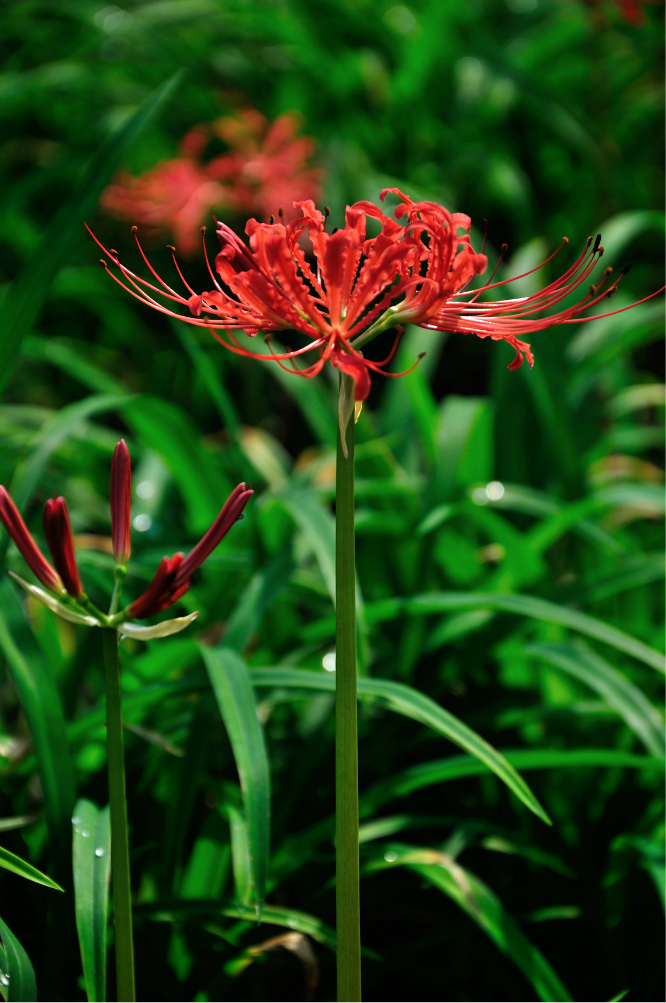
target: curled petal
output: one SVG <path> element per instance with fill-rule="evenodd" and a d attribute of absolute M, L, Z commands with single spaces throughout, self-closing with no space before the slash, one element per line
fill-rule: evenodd
<path fill-rule="evenodd" d="M 351 355 L 337 348 L 331 354 L 331 363 L 354 380 L 354 400 L 363 401 L 368 397 L 371 387 L 371 381 L 367 365 L 359 355 Z"/>

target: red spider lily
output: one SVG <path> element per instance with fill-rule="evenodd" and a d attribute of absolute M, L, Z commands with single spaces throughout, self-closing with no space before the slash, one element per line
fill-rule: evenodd
<path fill-rule="evenodd" d="M 385 189 L 402 199 L 391 219 L 369 201 L 347 207 L 345 227 L 326 233 L 327 217 L 309 200 L 294 203 L 303 217 L 286 223 L 273 218 L 266 224 L 250 219 L 246 226 L 250 248 L 223 222 L 216 225 L 221 248 L 215 259 L 215 273 L 204 250 L 214 290 L 197 294 L 184 278 L 174 256 L 176 270 L 185 287 L 185 295 L 179 294 L 156 273 L 137 240 L 137 245 L 155 283 L 137 275 L 120 262 L 116 254 L 97 243 L 120 272 L 120 277 L 101 261 L 116 282 L 142 302 L 166 314 L 206 328 L 230 351 L 253 358 L 272 359 L 289 371 L 306 378 L 317 376 L 327 361 L 354 379 L 354 399 L 363 401 L 370 391 L 370 371 L 390 376 L 403 375 L 383 372 L 397 349 L 403 323 L 508 342 L 517 351 L 509 369 L 519 369 L 525 356 L 532 367 L 534 361 L 530 345 L 521 337 L 558 324 L 584 322 L 593 319 L 587 312 L 615 291 L 627 268 L 609 285 L 611 269 L 576 302 L 555 312 L 548 312 L 588 282 L 604 251 L 598 236 L 593 245 L 591 237 L 579 257 L 559 278 L 531 297 L 479 302 L 480 293 L 497 290 L 516 278 L 493 282 L 495 270 L 486 285 L 470 289 L 472 279 L 486 270 L 487 257 L 470 247 L 470 218 L 431 202 L 414 202 L 397 189 Z M 268 333 L 286 329 L 296 330 L 308 340 L 304 346 L 279 353 L 260 354 L 245 348 L 233 332 L 243 329 L 251 338 L 260 330 Z M 388 357 L 379 363 L 364 358 L 359 348 L 388 328 L 397 328 L 398 333 Z M 287 368 L 285 360 L 296 360 L 307 353 L 316 353 L 316 360 L 302 368 Z M 376 237 L 366 238 L 367 217 L 377 220 L 382 228 Z M 312 265 L 300 243 L 308 238 L 315 259 Z M 560 246 L 539 268 L 551 260 L 569 241 L 565 237 Z M 184 315 L 172 307 L 185 307 L 190 315 Z"/>
<path fill-rule="evenodd" d="M 48 546 L 55 566 L 64 584 L 66 591 L 76 599 L 80 599 L 84 592 L 79 576 L 74 550 L 74 546 L 66 502 L 63 496 L 46 501 L 43 513 L 43 527 Z"/>
<path fill-rule="evenodd" d="M 235 212 L 268 214 L 271 206 L 290 204 L 296 192 L 314 198 L 319 196 L 320 170 L 307 166 L 315 146 L 310 138 L 296 136 L 299 124 L 298 117 L 292 113 L 284 114 L 271 124 L 257 111 L 247 110 L 235 118 L 223 118 L 214 123 L 195 126 L 182 140 L 180 157 L 165 162 L 136 178 L 125 172 L 120 174 L 102 195 L 101 203 L 112 215 L 141 224 L 153 235 L 164 230 L 171 232 L 182 254 L 189 256 L 197 250 L 197 229 L 214 207 Z M 221 137 L 232 150 L 204 164 L 201 157 L 212 134 Z"/>
<path fill-rule="evenodd" d="M 129 454 L 125 441 L 121 439 L 114 449 L 111 466 L 110 485 L 110 498 L 113 554 L 116 565 L 126 566 L 131 552 L 130 523 L 131 495 L 131 467 Z"/>
<path fill-rule="evenodd" d="M 189 587 L 191 576 L 217 546 L 232 527 L 241 517 L 246 504 L 253 492 L 242 482 L 232 492 L 213 524 L 199 542 L 185 558 L 180 552 L 170 558 L 163 558 L 148 588 L 128 609 L 128 613 L 132 618 L 143 619 L 172 606 Z"/>
<path fill-rule="evenodd" d="M 66 591 L 61 577 L 45 558 L 37 546 L 13 501 L 4 487 L 0 485 L 0 518 L 7 532 L 28 565 L 37 578 L 47 588 L 60 596 Z"/>

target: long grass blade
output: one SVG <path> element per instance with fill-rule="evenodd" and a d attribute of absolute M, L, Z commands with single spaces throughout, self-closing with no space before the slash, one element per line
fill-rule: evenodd
<path fill-rule="evenodd" d="M 534 644 L 526 646 L 526 652 L 536 656 L 577 679 L 598 693 L 606 703 L 616 711 L 641 741 L 649 753 L 663 760 L 665 754 L 664 723 L 659 711 L 635 685 L 587 646 L 580 643 Z"/>
<path fill-rule="evenodd" d="M 73 867 L 76 921 L 86 994 L 89 1002 L 106 1000 L 107 929 L 110 873 L 110 852 L 111 846 L 109 808 L 100 809 L 88 799 L 80 799 L 75 805 L 73 819 Z"/>
<path fill-rule="evenodd" d="M 0 918 L 0 935 L 5 958 L 5 970 L 0 975 L 0 983 L 2 987 L 2 994 L 8 1003 L 34 1003 L 37 999 L 37 993 L 35 975 L 30 959 L 21 944 L 6 924 Z"/>
<path fill-rule="evenodd" d="M 264 903 L 270 832 L 270 773 L 267 752 L 262 728 L 257 717 L 254 695 L 248 671 L 244 663 L 235 652 L 227 648 L 212 649 L 202 646 L 201 650 L 216 700 L 230 740 L 240 780 L 248 831 L 253 881 L 257 903 L 257 915 L 261 915 Z"/>
<path fill-rule="evenodd" d="M 63 891 L 63 889 L 54 881 L 35 867 L 4 848 L 0 847 L 0 867 L 7 869 L 29 880 L 56 890 Z"/>
<path fill-rule="evenodd" d="M 592 749 L 542 749 L 502 750 L 502 756 L 514 769 L 523 771 L 549 769 L 597 768 L 608 767 L 664 772 L 664 761 L 650 756 L 640 756 L 613 749 Z M 488 769 L 480 760 L 469 756 L 458 756 L 416 765 L 375 786 L 361 798 L 361 815 L 365 816 L 371 814 L 382 804 L 426 786 L 462 778 L 483 775 Z"/>
<path fill-rule="evenodd" d="M 0 324 L 3 334 L 0 344 L 0 391 L 4 388 L 23 335 L 27 333 L 39 314 L 52 280 L 70 248 L 81 234 L 85 217 L 93 210 L 101 193 L 135 139 L 173 92 L 183 75 L 179 71 L 147 97 L 130 119 L 102 144 L 90 163 L 84 176 L 46 228 L 39 244 L 19 275 L 13 282 L 0 307 Z"/>
<path fill-rule="evenodd" d="M 573 999 L 541 952 L 526 938 L 515 922 L 507 913 L 498 897 L 475 875 L 444 854 L 431 850 L 419 850 L 415 848 L 399 846 L 391 849 L 389 866 L 405 865 L 454 901 L 518 967 L 527 978 L 542 1001 L 570 1003 Z M 388 866 L 384 863 L 378 866 Z"/>
<path fill-rule="evenodd" d="M 664 655 L 636 638 L 611 625 L 572 608 L 564 606 L 533 596 L 521 594 L 488 594 L 456 592 L 441 592 L 404 598 L 388 599 L 365 605 L 366 620 L 372 624 L 394 619 L 405 613 L 409 615 L 427 615 L 453 610 L 484 608 L 508 612 L 564 626 L 600 641 L 626 653 L 663 673 L 664 669 Z"/>
<path fill-rule="evenodd" d="M 424 694 L 402 683 L 374 678 L 363 678 L 358 680 L 358 695 L 380 698 L 391 710 L 424 724 L 464 749 L 480 763 L 482 773 L 487 768 L 496 774 L 528 808 L 549 825 L 551 820 L 522 778 L 504 757 L 474 731 Z M 333 675 L 299 670 L 275 669 L 251 670 L 250 677 L 254 686 L 270 686 L 335 691 L 335 679 Z"/>
<path fill-rule="evenodd" d="M 74 799 L 74 782 L 69 754 L 66 728 L 58 692 L 40 649 L 35 639 L 16 591 L 6 578 L 0 584 L 0 647 L 8 663 L 23 711 L 27 719 L 34 744 L 38 770 L 44 794 L 45 815 L 52 834 L 59 842 L 67 840 Z"/>

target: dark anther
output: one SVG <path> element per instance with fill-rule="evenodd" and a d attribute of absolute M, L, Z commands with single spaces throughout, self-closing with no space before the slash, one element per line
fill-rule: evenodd
<path fill-rule="evenodd" d="M 275 218 L 274 214 L 270 214 L 269 220 L 269 224 L 271 224 L 271 225 L 275 223 Z"/>
<path fill-rule="evenodd" d="M 175 253 L 176 248 L 172 245 L 166 245 L 167 249 L 168 249 L 172 252 Z"/>
<path fill-rule="evenodd" d="M 100 265 L 106 269 L 107 267 L 107 261 L 106 263 L 105 259 L 99 259 L 99 261 Z"/>
<path fill-rule="evenodd" d="M 632 264 L 631 262 L 627 264 L 626 264 L 621 271 L 620 276 L 626 275 L 631 269 L 632 268 Z"/>
<path fill-rule="evenodd" d="M 138 232 L 138 226 L 134 225 L 135 226 L 132 226 L 131 231 L 134 235 L 135 234 Z"/>
<path fill-rule="evenodd" d="M 427 352 L 423 352 L 418 355 L 418 361 L 419 361 L 427 355 Z"/>
<path fill-rule="evenodd" d="M 599 233 L 596 238 L 593 249 L 593 253 L 596 253 L 598 251 L 601 241 L 601 234 Z"/>
<path fill-rule="evenodd" d="M 282 206 L 280 206 L 278 210 L 278 216 L 281 218 L 283 218 L 284 214 L 284 210 Z"/>
<path fill-rule="evenodd" d="M 599 260 L 603 255 L 605 250 L 604 246 L 600 246 L 598 250 Z"/>
<path fill-rule="evenodd" d="M 324 210 L 324 214 L 327 220 L 330 215 L 331 211 L 329 207 L 325 205 Z"/>
<path fill-rule="evenodd" d="M 587 240 L 587 246 L 589 247 L 593 240 L 593 236 L 589 236 Z"/>
<path fill-rule="evenodd" d="M 594 297 L 596 295 L 597 291 L 597 287 L 593 284 L 591 284 L 589 288 L 589 290 L 590 296 Z"/>
<path fill-rule="evenodd" d="M 565 236 L 562 239 L 562 241 L 565 245 L 569 243 L 569 238 Z"/>
<path fill-rule="evenodd" d="M 502 243 L 500 251 L 502 256 L 503 255 L 508 252 L 508 244 L 506 243 Z"/>
<path fill-rule="evenodd" d="M 338 232 L 339 227 L 334 227 L 332 231 L 331 232 L 332 235 Z"/>
<path fill-rule="evenodd" d="M 206 231 L 206 227 L 205 225 L 201 227 L 201 233 L 205 235 Z"/>

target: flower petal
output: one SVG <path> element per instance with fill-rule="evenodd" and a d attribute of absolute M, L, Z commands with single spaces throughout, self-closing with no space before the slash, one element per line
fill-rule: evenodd
<path fill-rule="evenodd" d="M 101 626 L 100 622 L 94 617 L 74 611 L 62 604 L 57 599 L 41 588 L 30 583 L 14 572 L 10 570 L 9 574 L 23 589 L 53 612 L 65 620 L 76 624 L 90 626 Z"/>
<path fill-rule="evenodd" d="M 143 626 L 128 622 L 120 624 L 117 629 L 118 633 L 121 637 L 128 637 L 144 641 L 166 637 L 184 630 L 198 617 L 199 612 L 195 611 L 189 615 L 164 621 L 152 626 Z"/>

